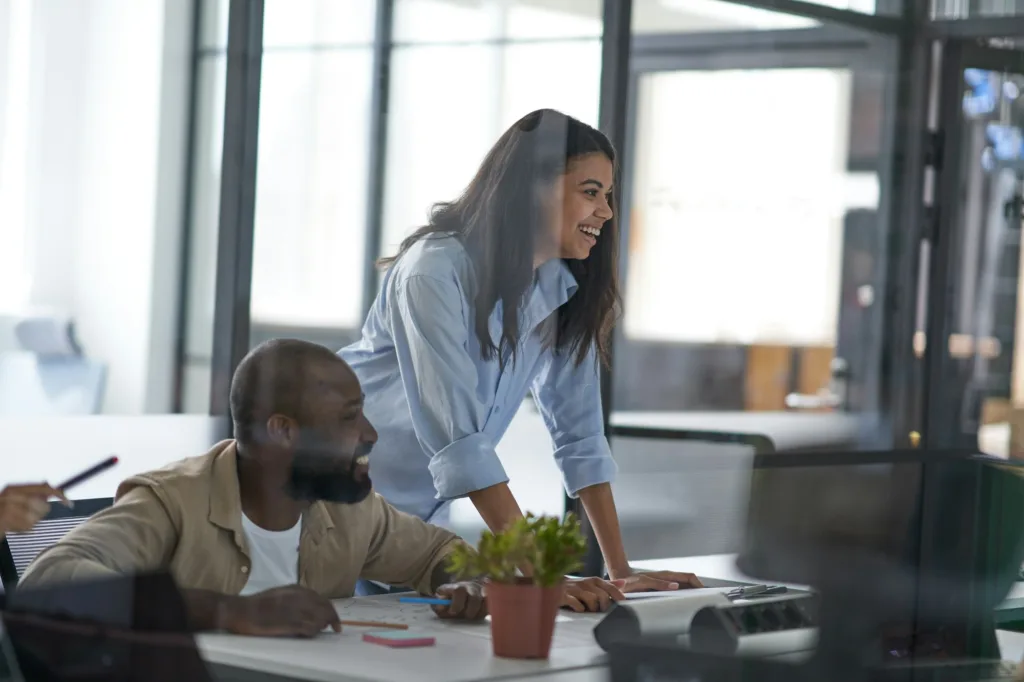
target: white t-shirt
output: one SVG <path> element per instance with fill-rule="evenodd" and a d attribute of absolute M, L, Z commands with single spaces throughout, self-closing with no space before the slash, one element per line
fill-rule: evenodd
<path fill-rule="evenodd" d="M 251 563 L 247 582 L 240 594 L 246 596 L 274 588 L 298 583 L 298 569 L 299 547 L 301 532 L 301 518 L 292 528 L 282 531 L 270 531 L 262 528 L 254 523 L 243 513 L 242 524 L 248 543 Z"/>

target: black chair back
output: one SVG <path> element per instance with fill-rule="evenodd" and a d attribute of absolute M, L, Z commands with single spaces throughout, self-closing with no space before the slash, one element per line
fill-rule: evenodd
<path fill-rule="evenodd" d="M 28 566 L 41 552 L 58 542 L 68 533 L 95 513 L 112 505 L 112 498 L 93 498 L 91 499 L 75 500 L 72 509 L 58 503 L 52 503 L 50 511 L 44 519 L 39 522 L 33 530 L 25 533 L 8 533 L 0 545 L 0 577 L 5 591 L 9 592 L 14 588 Z"/>

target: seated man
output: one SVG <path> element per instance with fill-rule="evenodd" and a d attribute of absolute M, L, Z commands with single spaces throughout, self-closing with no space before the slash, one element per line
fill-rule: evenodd
<path fill-rule="evenodd" d="M 255 635 L 314 635 L 328 626 L 341 629 L 330 599 L 350 597 L 359 578 L 410 587 L 422 593 L 445 595 L 453 604 L 435 609 L 441 617 L 483 618 L 487 608 L 477 583 L 454 583 L 445 568 L 445 558 L 459 541 L 454 534 L 396 510 L 371 490 L 367 458 L 378 435 L 362 413 L 363 400 L 358 380 L 346 363 L 326 348 L 297 340 L 275 340 L 260 345 L 242 360 L 231 382 L 231 408 L 236 439 L 219 443 L 209 452 L 124 481 L 119 487 L 114 505 L 89 519 L 36 559 L 22 578 L 21 586 L 168 569 L 182 590 L 195 627 Z"/>

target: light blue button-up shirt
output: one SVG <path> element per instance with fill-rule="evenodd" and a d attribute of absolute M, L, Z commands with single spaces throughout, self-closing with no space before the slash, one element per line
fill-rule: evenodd
<path fill-rule="evenodd" d="M 577 367 L 573 356 L 545 345 L 539 327 L 578 289 L 575 279 L 562 259 L 551 260 L 536 271 L 532 289 L 525 294 L 520 320 L 520 339 L 515 362 L 483 359 L 475 329 L 475 268 L 461 242 L 453 236 L 436 236 L 420 240 L 390 268 L 362 330 L 362 339 L 338 352 L 355 370 L 366 396 L 365 413 L 380 435 L 370 459 L 370 474 L 377 491 L 398 509 L 438 523 L 446 522 L 448 501 L 509 480 L 494 450 L 530 390 L 552 438 L 565 489 L 571 495 L 588 486 L 612 481 L 617 469 L 604 434 L 598 368 L 594 351 Z M 488 319 L 492 340 L 501 340 L 501 301 Z"/>

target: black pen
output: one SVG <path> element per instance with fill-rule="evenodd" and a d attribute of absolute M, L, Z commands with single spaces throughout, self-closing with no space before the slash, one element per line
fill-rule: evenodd
<path fill-rule="evenodd" d="M 55 486 L 56 490 L 64 491 L 81 483 L 103 472 L 117 464 L 119 460 L 117 456 L 111 456 L 97 464 L 65 481 L 59 485 Z"/>

